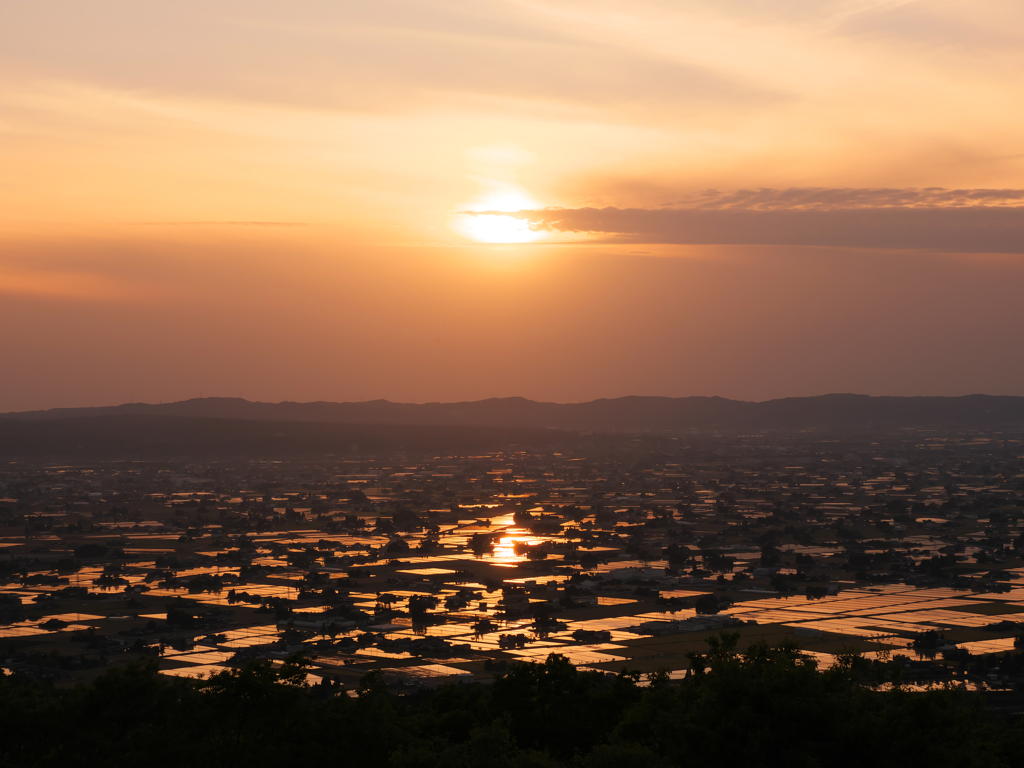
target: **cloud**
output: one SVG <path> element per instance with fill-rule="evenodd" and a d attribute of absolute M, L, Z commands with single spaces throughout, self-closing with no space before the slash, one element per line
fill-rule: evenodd
<path fill-rule="evenodd" d="M 114 89 L 362 112 L 436 103 L 440 97 L 460 94 L 492 101 L 500 97 L 582 107 L 650 101 L 663 105 L 681 99 L 708 105 L 773 101 L 781 97 L 774 89 L 757 87 L 708 63 L 667 60 L 637 47 L 624 47 L 608 40 L 583 40 L 569 30 L 543 26 L 534 16 L 501 3 L 467 9 L 464 4 L 432 0 L 380 0 L 374 4 L 349 0 L 329 4 L 311 0 L 284 8 L 274 3 L 189 0 L 161 7 L 111 0 L 88 9 L 71 0 L 59 0 L 45 10 L 24 5 L 0 18 L 0 62 L 5 68 L 31 80 L 69 80 Z"/>
<path fill-rule="evenodd" d="M 164 221 L 140 222 L 139 224 L 143 226 L 218 226 L 261 227 L 304 227 L 310 225 L 306 222 L 270 221 L 224 221 L 205 220 L 201 221 Z"/>
<path fill-rule="evenodd" d="M 1005 0 L 983 0 L 984 11 L 977 5 L 959 0 L 947 1 L 939 3 L 913 2 L 881 3 L 860 13 L 850 15 L 835 30 L 836 36 L 881 40 L 920 51 L 928 49 L 948 55 L 955 53 L 972 54 L 980 50 L 987 53 L 1008 52 L 1018 55 L 1022 41 L 1021 24 L 1024 20 L 1024 10 L 1019 3 Z"/>
<path fill-rule="evenodd" d="M 56 272 L 51 270 L 37 271 L 16 268 L 11 265 L 0 262 L 0 296 L 19 296 L 108 303 L 129 300 L 137 291 L 133 292 L 125 281 L 113 279 L 100 275 L 93 275 L 77 271 Z"/>
<path fill-rule="evenodd" d="M 761 188 L 751 190 L 743 189 L 730 192 L 707 190 L 687 197 L 671 205 L 690 208 L 772 210 L 822 210 L 888 208 L 900 207 L 921 208 L 982 206 L 1024 206 L 1024 190 L 1014 189 L 876 188 L 823 188 L 811 187 L 782 189 Z"/>
<path fill-rule="evenodd" d="M 528 220 L 535 229 L 596 235 L 603 242 L 756 245 L 777 245 L 930 250 L 971 253 L 1024 253 L 1024 190 L 1002 189 L 849 189 L 797 188 L 744 190 L 726 193 L 710 190 L 671 204 L 684 207 L 547 209 L 503 214 Z"/>

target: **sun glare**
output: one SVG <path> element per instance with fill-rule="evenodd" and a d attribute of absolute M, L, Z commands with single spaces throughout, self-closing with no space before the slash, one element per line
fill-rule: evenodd
<path fill-rule="evenodd" d="M 510 184 L 502 184 L 500 187 L 476 198 L 472 202 L 460 207 L 460 212 L 453 218 L 452 227 L 455 231 L 467 238 L 484 243 L 522 243 L 533 242 L 547 237 L 548 233 L 531 229 L 529 222 L 524 219 L 492 213 L 478 214 L 473 212 L 507 211 L 512 212 L 541 208 L 541 204 L 522 189 Z"/>
<path fill-rule="evenodd" d="M 480 242 L 491 243 L 519 243 L 535 241 L 542 238 L 545 233 L 531 230 L 527 221 L 509 216 L 497 215 L 482 215 L 460 214 L 456 226 L 457 230 L 463 235 Z"/>

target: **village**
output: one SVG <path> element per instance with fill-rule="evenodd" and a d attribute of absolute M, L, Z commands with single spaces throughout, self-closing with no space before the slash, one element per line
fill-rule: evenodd
<path fill-rule="evenodd" d="M 16 462 L 0 466 L 0 668 L 69 686 L 140 658 L 157 659 L 161 674 L 202 678 L 261 658 L 280 665 L 300 654 L 307 663 L 307 684 L 327 696 L 353 691 L 373 672 L 397 692 L 452 682 L 492 680 L 517 664 L 560 654 L 579 668 L 609 674 L 685 676 L 711 634 L 738 632 L 741 649 L 754 641 L 792 639 L 824 669 L 846 652 L 901 663 L 908 686 L 955 685 L 1007 692 L 1024 682 L 1024 458 L 1024 434 L 903 430 L 882 436 L 820 433 L 700 434 L 570 452 L 523 446 L 476 456 L 354 455 L 283 461 L 129 461 L 62 466 Z"/>

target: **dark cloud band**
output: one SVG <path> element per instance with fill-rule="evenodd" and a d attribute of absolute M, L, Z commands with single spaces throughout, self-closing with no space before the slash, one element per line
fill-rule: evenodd
<path fill-rule="evenodd" d="M 809 210 L 909 207 L 919 208 L 983 206 L 987 207 L 1024 205 L 1024 189 L 1010 189 L 882 188 L 839 188 L 802 187 L 781 189 L 765 188 L 743 189 L 726 192 L 708 189 L 661 207 L 714 209 Z"/>
<path fill-rule="evenodd" d="M 558 232 L 591 233 L 605 241 L 639 243 L 794 245 L 898 249 L 920 249 L 975 253 L 1024 253 L 1024 207 L 869 207 L 834 209 L 806 208 L 801 209 L 699 208 L 644 209 L 594 208 L 536 210 L 505 214 L 528 220 L 534 228 Z"/>

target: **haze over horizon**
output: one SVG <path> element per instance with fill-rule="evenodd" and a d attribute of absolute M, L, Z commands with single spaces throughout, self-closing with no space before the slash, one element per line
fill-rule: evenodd
<path fill-rule="evenodd" d="M 180 400 L 149 402 L 139 400 L 83 406 L 74 406 L 0 412 L 0 416 L 73 412 L 96 410 L 106 412 L 120 409 L 147 408 L 163 408 L 176 406 L 205 405 L 215 409 L 218 405 L 276 406 L 367 406 L 381 404 L 395 406 L 451 406 L 519 403 L 546 406 L 577 406 L 604 403 L 626 403 L 630 401 L 680 402 L 710 400 L 742 404 L 759 405 L 791 401 L 806 402 L 847 399 L 888 400 L 905 401 L 916 400 L 945 401 L 961 401 L 976 398 L 1017 400 L 1024 396 L 1003 396 L 980 393 L 946 396 L 892 396 L 834 392 L 817 395 L 774 398 L 763 400 L 745 400 L 737 398 L 725 398 L 716 395 L 664 396 L 625 395 L 613 398 L 597 398 L 585 401 L 558 401 L 536 400 L 519 396 L 494 397 L 457 401 L 393 401 L 386 398 L 378 398 L 353 401 L 302 401 L 290 400 L 270 401 L 252 400 L 237 396 L 202 395 Z"/>
<path fill-rule="evenodd" d="M 636 0 L 497 0 L 483 5 L 447 0 L 253 2 L 188 0 L 169 6 L 61 0 L 46 4 L 8 4 L 0 10 L 0 357 L 5 369 L 0 412 L 223 396 L 268 402 L 455 402 L 514 396 L 565 404 L 632 395 L 711 396 L 757 401 L 848 391 L 872 395 L 1024 395 L 1024 315 L 1019 309 L 1024 274 L 1024 119 L 1017 74 L 1024 63 L 1024 5 L 1006 0 L 788 0 L 779 3 Z"/>

